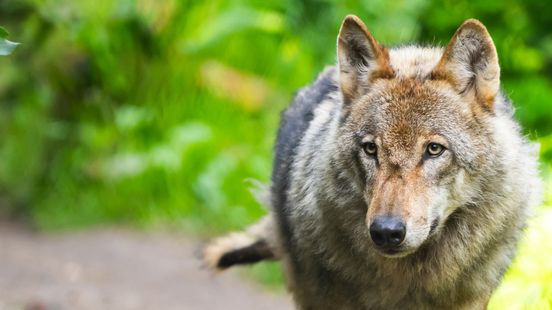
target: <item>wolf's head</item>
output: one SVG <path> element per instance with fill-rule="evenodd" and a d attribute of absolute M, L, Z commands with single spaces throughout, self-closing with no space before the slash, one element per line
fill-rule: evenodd
<path fill-rule="evenodd" d="M 474 202 L 485 186 L 477 176 L 491 164 L 497 150 L 493 141 L 492 120 L 496 112 L 495 106 L 499 93 L 500 70 L 495 46 L 487 30 L 478 20 L 468 20 L 458 29 L 445 49 L 435 48 L 407 47 L 389 50 L 378 44 L 361 20 L 354 16 L 348 16 L 343 22 L 338 39 L 339 82 L 344 101 L 342 124 L 338 135 L 339 152 L 362 189 L 367 211 L 365 222 L 369 230 L 372 244 L 385 256 L 403 256 L 413 252 L 431 236 L 440 232 L 446 220 L 456 209 Z"/>

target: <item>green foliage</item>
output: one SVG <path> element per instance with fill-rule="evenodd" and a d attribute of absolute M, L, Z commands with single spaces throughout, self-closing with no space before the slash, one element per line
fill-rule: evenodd
<path fill-rule="evenodd" d="M 0 39 L 4 39 L 8 37 L 9 33 L 2 27 L 0 27 Z"/>
<path fill-rule="evenodd" d="M 505 280 L 494 295 L 489 305 L 489 309 L 503 309 L 507 310 L 528 309 L 550 309 L 552 305 L 552 290 L 550 286 L 552 282 L 552 261 L 547 254 L 552 252 L 552 245 L 548 240 L 552 230 L 549 224 L 552 219 L 552 210 L 549 208 L 540 211 L 538 215 L 531 223 L 530 227 L 519 250 L 519 254 L 513 266 L 506 275 Z"/>
<path fill-rule="evenodd" d="M 107 0 L 60 1 L 5 0 L 0 2 L 0 20 L 23 43 L 11 57 L 0 57 L 0 197 L 3 210 L 26 214 L 42 229 L 63 229 L 108 223 L 147 226 L 171 226 L 209 234 L 239 228 L 254 221 L 265 212 L 248 191 L 250 178 L 269 183 L 273 140 L 277 129 L 279 112 L 284 108 L 295 90 L 311 81 L 321 69 L 335 61 L 335 41 L 340 22 L 346 14 L 355 13 L 364 19 L 374 35 L 382 42 L 391 45 L 419 42 L 430 44 L 445 44 L 462 21 L 471 17 L 479 18 L 487 25 L 498 47 L 505 93 L 515 102 L 518 117 L 530 137 L 542 143 L 541 153 L 546 168 L 552 159 L 552 112 L 548 105 L 552 100 L 551 78 L 552 64 L 552 16 L 545 1 L 429 1 L 340 1 L 286 0 L 282 1 L 230 0 L 203 1 Z M 529 237 L 518 262 L 498 296 L 511 296 L 520 302 L 532 296 L 545 303 L 550 301 L 550 266 L 541 262 L 544 255 Z M 538 278 L 527 274 L 523 261 L 545 269 Z M 274 280 L 273 267 L 254 271 Z M 3 28 L 0 32 L 0 54 L 6 37 Z M 497 310 L 506 304 L 495 298 L 492 304 Z M 531 292 L 525 289 L 530 281 L 537 284 Z M 548 231 L 534 228 L 541 236 Z"/>

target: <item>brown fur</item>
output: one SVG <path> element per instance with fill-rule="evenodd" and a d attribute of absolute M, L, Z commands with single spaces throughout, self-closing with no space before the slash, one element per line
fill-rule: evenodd
<path fill-rule="evenodd" d="M 286 113 L 279 133 L 271 194 L 274 213 L 268 216 L 266 233 L 260 238 L 274 245 L 266 257 L 279 256 L 284 264 L 289 287 L 300 309 L 484 309 L 511 261 L 531 206 L 539 202 L 540 187 L 535 150 L 522 136 L 512 114 L 510 104 L 499 91 L 500 72 L 496 50 L 488 32 L 480 22 L 468 19 L 458 30 L 444 51 L 438 48 L 405 47 L 387 50 L 381 47 L 358 18 L 348 16 L 341 27 L 338 43 L 339 71 L 326 70 L 318 80 L 301 92 Z M 370 224 L 382 216 L 392 216 L 404 222 L 407 231 L 404 239 L 390 251 L 379 248 L 371 241 Z M 444 151 L 435 156 L 427 152 L 430 143 L 442 145 Z M 374 143 L 377 153 L 365 152 L 366 143 Z M 327 92 L 314 103 L 308 99 L 323 91 Z M 239 246 L 218 250 L 224 254 Z M 339 85 L 339 90 L 333 90 L 332 85 Z"/>
<path fill-rule="evenodd" d="M 340 29 L 338 39 L 338 57 L 340 65 L 341 88 L 345 101 L 349 101 L 362 94 L 363 90 L 371 80 L 381 78 L 391 78 L 394 74 L 390 67 L 388 51 L 377 42 L 366 27 L 358 17 L 354 16 L 347 16 L 344 21 Z M 369 81 L 361 81 L 366 78 L 368 72 L 359 72 L 358 67 L 368 66 L 371 61 L 374 68 L 370 68 Z M 344 48 L 351 45 L 354 48 Z M 365 52 L 365 55 L 360 55 Z"/>
<path fill-rule="evenodd" d="M 473 90 L 478 101 L 488 109 L 491 110 L 495 98 L 499 90 L 499 83 L 500 69 L 496 49 L 488 32 L 482 23 L 474 19 L 470 19 L 465 22 L 462 25 L 454 35 L 444 52 L 441 60 L 434 72 L 434 77 L 439 77 L 446 80 L 457 88 L 461 92 L 467 91 L 468 85 L 475 82 L 476 86 Z M 454 67 L 459 60 L 464 57 L 469 57 L 474 71 L 481 71 L 475 76 L 468 78 L 462 76 L 456 73 Z M 471 44 L 474 46 L 467 54 L 464 46 Z M 477 59 L 485 60 L 477 63 Z"/>

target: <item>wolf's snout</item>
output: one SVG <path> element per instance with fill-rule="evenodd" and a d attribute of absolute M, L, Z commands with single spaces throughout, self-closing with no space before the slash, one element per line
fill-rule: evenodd
<path fill-rule="evenodd" d="M 370 235 L 372 240 L 376 246 L 384 248 L 390 248 L 398 246 L 404 239 L 406 234 L 406 229 L 405 225 L 399 217 L 393 217 L 386 216 L 376 218 L 370 226 Z"/>

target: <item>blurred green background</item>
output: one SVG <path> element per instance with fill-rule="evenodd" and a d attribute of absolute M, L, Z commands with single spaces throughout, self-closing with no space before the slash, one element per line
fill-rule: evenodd
<path fill-rule="evenodd" d="M 409 1 L 301 1 L 217 0 L 213 1 L 101 0 L 1 0 L 0 5 L 0 24 L 10 32 L 10 40 L 22 42 L 12 55 L 0 59 L 0 215 L 28 219 L 42 230 L 77 229 L 98 225 L 123 225 L 151 229 L 170 227 L 203 236 L 241 228 L 266 213 L 248 191 L 252 179 L 267 183 L 270 177 L 272 150 L 280 112 L 292 97 L 295 90 L 311 81 L 322 68 L 335 62 L 335 42 L 340 22 L 346 14 L 353 13 L 361 17 L 378 40 L 388 46 L 414 42 L 444 45 L 464 19 L 475 17 L 486 24 L 498 48 L 505 92 L 515 103 L 517 116 L 530 138 L 541 143 L 542 170 L 547 186 L 544 204 L 537 211 L 515 264 L 490 304 L 492 309 L 551 309 L 552 299 L 552 244 L 546 236 L 552 234 L 552 188 L 548 171 L 552 156 L 552 20 L 547 0 L 444 1 L 417 0 Z M 280 282 L 276 266 L 257 270 L 265 280 Z"/>

